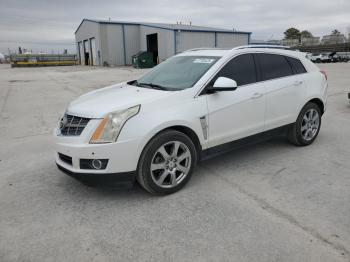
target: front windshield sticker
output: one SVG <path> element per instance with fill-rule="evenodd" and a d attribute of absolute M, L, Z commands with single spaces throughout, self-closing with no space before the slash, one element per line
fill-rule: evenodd
<path fill-rule="evenodd" d="M 197 63 L 210 64 L 216 60 L 214 59 L 202 58 L 198 58 L 194 60 L 193 63 Z"/>

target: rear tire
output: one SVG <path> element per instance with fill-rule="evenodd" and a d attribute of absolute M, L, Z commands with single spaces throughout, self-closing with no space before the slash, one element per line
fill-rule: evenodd
<path fill-rule="evenodd" d="M 288 132 L 288 140 L 293 144 L 299 146 L 306 146 L 312 144 L 318 135 L 321 125 L 321 111 L 318 105 L 310 102 L 304 106 L 299 115 L 296 122 L 292 125 Z"/>
<path fill-rule="evenodd" d="M 139 161 L 137 174 L 136 178 L 138 182 L 144 189 L 153 194 L 163 195 L 175 193 L 185 186 L 190 179 L 194 168 L 197 162 L 197 154 L 195 146 L 190 138 L 181 132 L 174 130 L 166 130 L 156 136 L 147 144 L 142 153 Z"/>

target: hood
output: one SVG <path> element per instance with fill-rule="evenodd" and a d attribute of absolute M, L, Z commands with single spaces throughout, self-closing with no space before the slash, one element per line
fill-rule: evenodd
<path fill-rule="evenodd" d="M 169 96 L 174 92 L 132 86 L 125 83 L 114 85 L 93 91 L 83 95 L 70 103 L 67 108 L 67 113 L 70 114 L 90 118 L 101 118 L 107 113 L 128 108 L 139 104 L 150 103 L 156 100 Z"/>

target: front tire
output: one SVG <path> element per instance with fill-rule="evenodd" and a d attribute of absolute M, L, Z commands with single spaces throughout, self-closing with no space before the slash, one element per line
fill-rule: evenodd
<path fill-rule="evenodd" d="M 317 137 L 320 130 L 321 124 L 321 111 L 318 105 L 314 103 L 309 102 L 304 106 L 299 115 L 296 122 L 293 124 L 288 133 L 288 140 L 292 143 L 298 146 L 306 146 L 311 144 Z"/>
<path fill-rule="evenodd" d="M 197 162 L 197 154 L 195 146 L 189 137 L 179 131 L 173 130 L 166 130 L 156 136 L 147 144 L 142 153 L 139 162 L 137 176 L 137 180 L 142 187 L 152 194 L 164 195 L 174 193 L 182 189 L 190 179 L 194 168 Z"/>

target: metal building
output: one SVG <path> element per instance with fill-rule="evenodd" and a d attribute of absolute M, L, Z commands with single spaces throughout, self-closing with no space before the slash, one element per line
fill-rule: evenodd
<path fill-rule="evenodd" d="M 163 61 L 177 53 L 193 48 L 206 47 L 231 48 L 236 46 L 249 44 L 251 32 L 236 31 L 183 24 L 143 23 L 139 23 L 116 21 L 108 21 L 87 19 L 83 19 L 75 34 L 79 64 L 88 65 L 131 65 L 131 56 L 141 51 L 146 51 L 153 52 L 155 62 L 158 63 Z"/>

